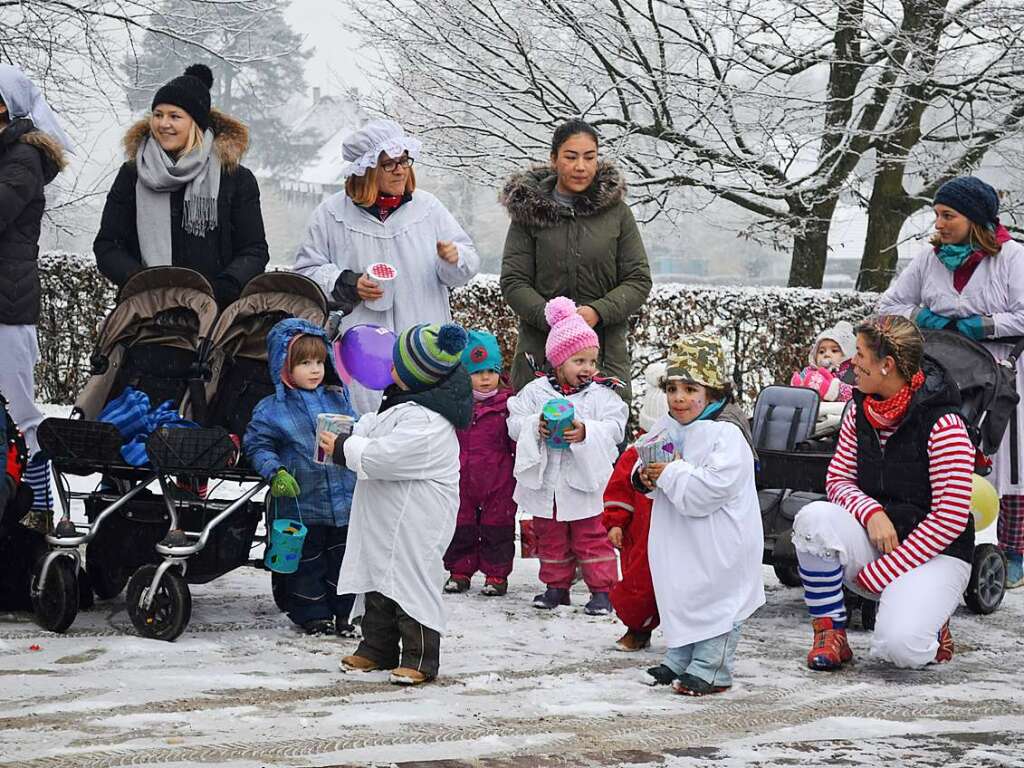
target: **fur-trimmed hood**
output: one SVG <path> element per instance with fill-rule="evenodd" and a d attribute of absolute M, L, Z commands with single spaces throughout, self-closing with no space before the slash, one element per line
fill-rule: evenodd
<path fill-rule="evenodd" d="M 237 169 L 248 147 L 249 139 L 249 128 L 240 121 L 216 109 L 210 109 L 210 126 L 215 136 L 214 141 L 223 169 L 230 173 Z M 150 134 L 149 119 L 145 118 L 133 124 L 126 133 L 122 141 L 128 162 L 134 162 L 144 138 Z"/>
<path fill-rule="evenodd" d="M 41 153 L 43 160 L 43 171 L 45 183 L 50 183 L 67 164 L 66 156 L 60 141 L 35 127 L 31 120 L 24 118 L 13 120 L 4 131 L 0 132 L 0 140 L 7 142 L 17 142 L 34 147 Z"/>
<path fill-rule="evenodd" d="M 525 226 L 545 228 L 558 224 L 564 216 L 564 206 L 554 200 L 552 194 L 556 181 L 556 174 L 550 165 L 535 165 L 510 177 L 499 194 L 499 201 L 507 210 L 513 221 Z M 624 178 L 617 166 L 601 160 L 593 182 L 586 192 L 576 197 L 574 203 L 575 216 L 586 217 L 599 213 L 612 207 L 624 199 L 626 186 Z"/>

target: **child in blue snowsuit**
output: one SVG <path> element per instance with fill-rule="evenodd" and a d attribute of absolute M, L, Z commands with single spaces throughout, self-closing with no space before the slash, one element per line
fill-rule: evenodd
<path fill-rule="evenodd" d="M 345 550 L 352 496 L 356 479 L 352 470 L 332 464 L 318 464 L 313 460 L 316 443 L 316 420 L 319 413 L 344 414 L 356 418 L 348 392 L 335 371 L 325 331 L 302 319 L 286 319 L 276 324 L 268 335 L 268 365 L 277 391 L 257 404 L 244 439 L 244 448 L 255 470 L 271 482 L 269 502 L 276 517 L 298 520 L 308 527 L 299 567 L 284 580 L 288 617 L 311 634 L 338 634 L 351 637 L 354 631 L 348 621 L 354 595 L 337 595 L 337 580 Z"/>

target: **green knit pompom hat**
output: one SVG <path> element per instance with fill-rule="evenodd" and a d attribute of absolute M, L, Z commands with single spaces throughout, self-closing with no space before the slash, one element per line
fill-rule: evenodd
<path fill-rule="evenodd" d="M 410 391 L 422 391 L 435 385 L 461 363 L 461 353 L 467 344 L 468 335 L 462 327 L 456 324 L 433 325 L 419 324 L 399 333 L 393 348 L 393 364 L 398 377 Z"/>

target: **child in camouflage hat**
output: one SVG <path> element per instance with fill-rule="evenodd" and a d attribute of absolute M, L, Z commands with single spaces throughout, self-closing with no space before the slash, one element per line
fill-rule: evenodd
<path fill-rule="evenodd" d="M 725 691 L 731 686 L 734 655 L 743 621 L 765 602 L 761 568 L 763 533 L 754 476 L 754 457 L 746 418 L 732 401 L 722 348 L 716 337 L 695 334 L 679 339 L 671 348 L 661 385 L 666 394 L 669 413 L 651 427 L 649 440 L 662 441 L 662 448 L 672 461 L 640 463 L 633 477 L 638 488 L 645 488 L 653 499 L 648 549 L 648 556 L 661 623 L 669 649 L 662 664 L 647 671 L 652 684 L 671 684 L 677 693 L 696 696 Z"/>

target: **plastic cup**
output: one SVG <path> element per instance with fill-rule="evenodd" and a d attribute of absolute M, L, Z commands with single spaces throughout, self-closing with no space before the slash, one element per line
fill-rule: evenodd
<path fill-rule="evenodd" d="M 370 265 L 366 271 L 367 276 L 378 284 L 384 293 L 380 298 L 364 302 L 366 307 L 374 311 L 383 312 L 391 309 L 394 303 L 395 279 L 399 273 L 395 267 L 387 263 L 379 262 Z"/>
<path fill-rule="evenodd" d="M 337 435 L 346 435 L 351 434 L 355 422 L 349 415 L 322 413 L 317 415 L 316 430 L 316 443 L 314 447 L 314 462 L 318 464 L 333 464 L 333 458 L 324 452 L 319 443 L 320 436 L 325 433 Z"/>

